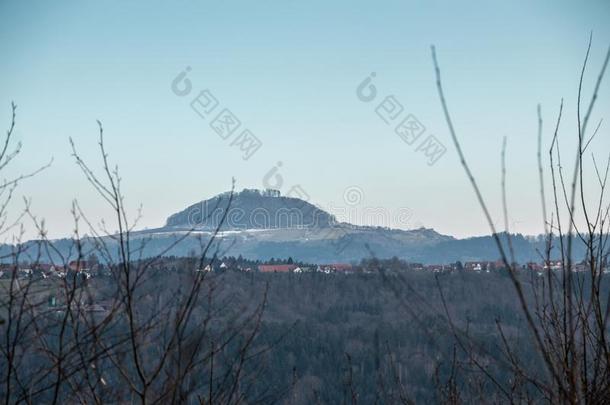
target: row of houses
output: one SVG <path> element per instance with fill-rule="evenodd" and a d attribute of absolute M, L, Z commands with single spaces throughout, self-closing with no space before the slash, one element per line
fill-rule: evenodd
<path fill-rule="evenodd" d="M 43 263 L 38 263 L 26 265 L 24 264 L 19 265 L 9 264 L 4 264 L 0 265 L 0 278 L 11 278 L 16 271 L 17 278 L 40 278 L 44 279 L 51 278 L 65 278 L 68 273 L 76 273 L 86 279 L 90 278 L 94 275 L 98 274 L 102 267 L 97 263 L 81 260 L 79 261 L 71 261 L 65 266 Z"/>
<path fill-rule="evenodd" d="M 327 273 L 327 274 L 336 272 L 347 273 L 353 271 L 353 267 L 351 264 L 339 263 L 316 265 L 312 265 L 308 266 L 295 264 L 266 264 L 254 265 L 250 267 L 237 265 L 233 267 L 224 262 L 219 262 L 218 264 L 212 265 L 208 264 L 202 269 L 197 270 L 200 272 L 225 271 L 230 269 L 246 272 L 256 271 L 262 273 L 305 273 L 316 272 Z"/>
<path fill-rule="evenodd" d="M 208 265 L 197 271 L 204 272 L 234 270 L 245 272 L 278 273 L 338 273 L 347 274 L 359 272 L 368 273 L 379 271 L 382 267 L 388 270 L 411 270 L 437 273 L 458 271 L 475 272 L 489 272 L 502 270 L 506 268 L 503 261 L 468 261 L 463 264 L 459 262 L 448 264 L 427 264 L 402 262 L 399 266 L 390 265 L 386 268 L 385 264 L 371 268 L 365 264 L 355 266 L 345 263 L 337 263 L 313 265 L 285 264 L 267 264 L 223 262 L 212 265 Z M 62 278 L 75 273 L 85 279 L 100 275 L 107 275 L 108 269 L 95 262 L 81 260 L 69 262 L 66 266 L 59 266 L 51 264 L 14 265 L 0 264 L 0 278 L 11 278 L 15 270 L 18 278 L 50 278 L 57 277 Z M 514 264 L 514 269 L 535 271 L 542 274 L 548 271 L 561 271 L 564 267 L 562 261 L 549 261 L 544 263 L 529 262 L 524 265 Z M 572 264 L 572 272 L 582 272 L 587 270 L 586 264 L 582 263 Z M 606 274 L 609 270 L 605 265 L 603 269 Z"/>
<path fill-rule="evenodd" d="M 535 262 L 528 262 L 524 265 L 520 265 L 517 263 L 513 263 L 513 269 L 522 270 L 527 270 L 540 272 L 553 271 L 559 271 L 566 268 L 567 264 L 560 260 L 552 260 L 539 263 Z M 462 269 L 469 271 L 475 271 L 479 272 L 484 271 L 505 270 L 506 266 L 503 261 L 497 261 L 493 262 L 485 261 L 479 262 L 465 262 Z M 587 271 L 588 267 L 585 263 L 581 262 L 582 263 L 573 263 L 570 265 L 573 272 L 582 272 Z M 607 267 L 603 266 L 604 272 L 607 272 Z"/>
<path fill-rule="evenodd" d="M 488 272 L 503 269 L 506 267 L 500 262 L 480 261 L 478 262 L 466 262 L 463 264 L 459 262 L 447 264 L 433 264 L 411 263 L 407 263 L 407 269 L 409 270 L 431 272 L 437 273 L 458 271 L 479 272 Z"/>
<path fill-rule="evenodd" d="M 328 274 L 333 273 L 340 273 L 347 274 L 359 272 L 368 273 L 374 272 L 380 270 L 380 268 L 371 269 L 366 266 L 361 266 L 344 263 L 312 265 L 307 266 L 295 264 L 262 264 L 257 266 L 247 267 L 243 267 L 237 266 L 234 270 L 247 272 L 256 271 L 263 273 L 313 273 L 315 272 Z M 462 271 L 478 273 L 482 272 L 489 273 L 495 271 L 505 270 L 506 266 L 502 260 L 496 261 L 468 261 L 463 263 L 459 262 L 448 264 L 438 264 L 404 263 L 398 270 L 411 270 L 437 273 L 458 271 Z M 529 262 L 523 265 L 513 263 L 513 269 L 543 272 L 548 270 L 555 271 L 561 270 L 563 267 L 562 261 L 549 261 L 542 263 Z M 229 269 L 226 263 L 221 262 L 213 267 L 209 265 L 199 271 L 221 271 Z M 572 271 L 577 272 L 582 272 L 587 270 L 586 264 L 582 263 L 572 264 Z M 604 273 L 609 271 L 604 266 Z"/>
<path fill-rule="evenodd" d="M 332 273 L 342 273 L 347 274 L 353 272 L 353 267 L 351 264 L 339 263 L 335 263 L 331 264 L 326 264 L 310 266 L 291 264 L 263 264 L 253 267 L 245 267 L 237 266 L 235 270 L 247 272 L 257 271 L 261 273 L 311 273 L 316 272 L 329 274 Z M 229 266 L 225 262 L 221 262 L 217 265 L 213 266 L 208 264 L 203 269 L 197 270 L 201 272 L 224 271 L 229 269 Z"/>
<path fill-rule="evenodd" d="M 316 272 L 329 274 L 332 273 L 343 273 L 347 274 L 353 272 L 353 268 L 352 264 L 338 263 L 332 264 L 325 264 L 314 266 L 301 266 L 293 264 L 268 265 L 266 264 L 258 266 L 259 272 L 266 273 L 305 273 Z"/>
<path fill-rule="evenodd" d="M 542 263 L 528 262 L 524 267 L 529 270 L 541 272 L 549 271 L 560 271 L 567 267 L 567 264 L 564 264 L 560 259 L 555 261 L 550 261 Z M 571 264 L 571 270 L 574 272 L 585 272 L 591 269 L 586 263 L 580 262 L 582 263 L 575 263 Z M 609 270 L 607 266 L 602 266 L 602 271 L 608 274 Z"/>
<path fill-rule="evenodd" d="M 432 264 L 410 263 L 406 264 L 407 269 L 416 271 L 441 272 L 463 271 L 470 272 L 484 272 L 488 273 L 494 271 L 506 270 L 507 267 L 501 259 L 497 261 L 468 261 L 463 263 L 457 262 L 449 264 Z M 527 270 L 539 272 L 554 271 L 562 270 L 565 266 L 561 260 L 553 260 L 540 263 L 532 262 L 528 262 L 523 265 L 517 263 L 513 263 L 512 268 L 518 270 Z M 571 268 L 573 272 L 586 272 L 588 268 L 586 264 L 581 262 L 572 264 Z M 604 274 L 609 272 L 607 267 L 603 266 Z"/>

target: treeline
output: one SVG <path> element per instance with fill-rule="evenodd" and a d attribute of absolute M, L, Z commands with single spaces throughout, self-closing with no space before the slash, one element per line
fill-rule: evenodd
<path fill-rule="evenodd" d="M 138 367 L 144 370 L 146 391 L 141 398 L 193 403 L 282 403 L 287 404 L 336 403 L 390 403 L 474 401 L 495 402 L 505 399 L 493 380 L 535 400 L 541 398 L 535 387 L 518 376 L 506 361 L 506 345 L 528 371 L 544 371 L 505 271 L 474 274 L 467 272 L 435 273 L 409 270 L 403 261 L 371 259 L 360 264 L 376 271 L 349 275 L 316 273 L 270 274 L 233 270 L 233 265 L 256 265 L 241 258 L 225 258 L 216 261 L 230 264 L 225 271 L 196 272 L 200 264 L 196 258 L 164 258 L 132 277 L 142 277 L 132 297 L 141 330 L 130 332 L 130 316 L 122 295 L 117 295 L 117 281 L 122 267 L 112 268 L 109 276 L 80 281 L 47 279 L 33 280 L 28 283 L 28 310 L 18 311 L 21 326 L 15 346 L 14 368 L 1 367 L 2 381 L 12 381 L 10 393 L 5 384 L 0 385 L 0 394 L 11 402 L 28 401 L 47 403 L 56 400 L 77 400 L 132 401 L 138 377 Z M 175 344 L 171 341 L 180 315 L 181 299 L 198 282 L 203 299 L 189 308 L 189 323 L 184 325 Z M 545 279 L 534 272 L 521 272 L 522 283 L 529 286 L 526 297 L 531 301 Z M 129 360 L 132 340 L 139 346 L 137 362 Z M 162 372 L 157 379 L 148 378 L 156 368 Z M 168 357 L 164 364 L 158 364 L 161 355 Z M 133 263 L 132 269 L 143 268 L 142 263 Z M 180 370 L 184 367 L 184 378 L 177 380 Z M 62 376 L 61 384 L 56 384 L 58 374 Z M 609 291 L 606 281 L 602 291 Z"/>
<path fill-rule="evenodd" d="M 231 313 L 254 309 L 260 304 L 262 292 L 267 291 L 260 328 L 249 351 L 256 354 L 244 366 L 244 375 L 255 376 L 240 388 L 244 396 L 294 404 L 325 403 L 400 403 L 432 401 L 449 401 L 454 394 L 466 402 L 483 399 L 487 402 L 503 399 L 490 376 L 505 385 L 518 385 L 519 395 L 527 394 L 536 400 L 537 390 L 520 379 L 505 361 L 505 346 L 509 344 L 514 354 L 531 370 L 543 370 L 506 272 L 479 274 L 459 272 L 441 274 L 413 271 L 400 267 L 404 262 L 393 260 L 369 260 L 362 264 L 381 271 L 373 273 L 354 274 L 349 277 L 316 273 L 304 274 L 278 274 L 246 273 L 228 270 L 211 274 L 207 281 L 214 291 L 213 305 L 219 310 L 213 324 L 220 330 L 236 330 Z M 171 275 L 189 268 L 191 259 L 166 259 L 159 266 L 150 296 L 141 299 L 156 299 L 156 287 L 175 289 L 174 284 L 188 281 Z M 545 280 L 534 272 L 522 272 L 523 284 L 533 287 L 527 293 L 529 300 L 535 300 L 534 292 Z M 208 392 L 209 374 L 203 370 L 201 391 Z M 228 360 L 233 354 L 229 344 L 222 355 Z M 195 314 L 210 311 L 206 304 L 195 309 Z M 223 362 L 218 361 L 216 373 L 225 372 Z M 468 347 L 461 347 L 455 337 L 461 337 Z"/>

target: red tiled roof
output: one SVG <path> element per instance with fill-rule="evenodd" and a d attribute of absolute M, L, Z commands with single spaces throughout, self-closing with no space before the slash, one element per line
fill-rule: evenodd
<path fill-rule="evenodd" d="M 298 266 L 292 264 L 289 264 L 285 265 L 259 265 L 259 271 L 264 272 L 290 272 L 297 268 Z"/>

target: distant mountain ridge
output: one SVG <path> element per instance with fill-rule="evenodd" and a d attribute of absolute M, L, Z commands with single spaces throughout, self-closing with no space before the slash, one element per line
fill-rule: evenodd
<path fill-rule="evenodd" d="M 251 259 L 268 260 L 272 257 L 279 258 L 289 257 L 310 263 L 351 262 L 374 256 L 380 258 L 396 257 L 410 261 L 428 264 L 472 261 L 497 260 L 499 256 L 494 239 L 490 236 L 459 239 L 425 228 L 404 230 L 339 223 L 332 215 L 310 203 L 297 198 L 281 196 L 278 191 L 245 189 L 234 194 L 224 193 L 191 205 L 185 209 L 169 216 L 164 227 L 131 232 L 132 247 L 138 246 L 137 257 L 151 257 L 162 253 L 166 255 L 185 256 L 198 252 L 205 241 L 210 239 L 221 221 L 220 232 L 213 244 L 213 252 L 224 255 L 239 255 Z M 59 254 L 69 258 L 76 251 L 70 238 L 51 241 L 57 251 L 41 248 L 39 241 L 30 241 L 23 244 L 30 251 L 29 256 L 41 255 L 42 260 L 60 261 Z M 527 238 L 522 235 L 511 235 L 517 262 L 540 261 L 540 254 L 545 248 L 543 240 Z M 84 252 L 93 250 L 96 242 L 91 238 L 86 238 L 80 242 Z M 583 255 L 585 246 L 577 241 L 573 249 L 577 258 Z M 15 247 L 11 245 L 1 245 L 0 254 L 7 256 Z M 111 237 L 105 237 L 104 242 L 108 244 L 110 252 L 116 241 Z M 505 244 L 507 235 L 500 235 Z M 553 257 L 560 257 L 556 249 Z"/>
<path fill-rule="evenodd" d="M 234 193 L 230 206 L 227 212 L 231 192 L 226 192 L 191 205 L 185 209 L 169 216 L 164 227 L 145 233 L 158 240 L 178 232 L 193 229 L 203 232 L 213 232 L 226 213 L 219 237 L 219 244 L 232 245 L 226 253 L 265 261 L 272 257 L 291 257 L 313 262 L 354 261 L 374 255 L 381 258 L 394 256 L 415 262 L 430 263 L 444 263 L 464 261 L 498 260 L 499 256 L 494 239 L 490 236 L 457 239 L 428 228 L 404 230 L 339 223 L 335 217 L 312 204 L 297 198 L 282 196 L 278 190 L 245 189 Z M 521 235 L 513 235 L 512 240 L 516 253 L 515 259 L 520 262 L 541 260 L 538 253 L 543 247 L 542 242 L 529 240 Z M 187 243 L 182 249 L 186 253 Z M 502 238 L 506 243 L 506 234 Z"/>

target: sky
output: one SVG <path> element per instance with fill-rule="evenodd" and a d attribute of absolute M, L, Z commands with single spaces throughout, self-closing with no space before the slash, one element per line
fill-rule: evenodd
<path fill-rule="evenodd" d="M 560 103 L 564 97 L 564 120 L 560 128 L 561 145 L 569 156 L 576 136 L 576 99 L 580 72 L 591 31 L 594 37 L 582 95 L 588 100 L 610 40 L 610 2 L 601 0 L 584 2 L 564 1 L 248 1 L 0 1 L 0 127 L 9 127 L 11 100 L 18 104 L 15 140 L 23 143 L 22 154 L 0 173 L 3 179 L 30 172 L 54 159 L 50 167 L 19 185 L 8 216 L 16 218 L 26 197 L 38 219 L 44 218 L 50 237 L 68 237 L 75 229 L 70 207 L 76 199 L 93 224 L 110 216 L 108 208 L 79 170 L 71 154 L 70 137 L 91 168 L 101 170 L 96 119 L 102 121 L 110 160 L 119 166 L 126 203 L 134 219 L 139 204 L 143 213 L 137 228 L 161 227 L 168 216 L 192 204 L 230 189 L 234 177 L 237 189 L 275 187 L 284 193 L 305 193 L 310 201 L 351 222 L 409 229 L 424 226 L 459 238 L 490 233 L 453 146 L 437 95 L 429 45 L 436 46 L 449 106 L 461 143 L 496 221 L 501 224 L 500 154 L 503 137 L 507 138 L 507 182 L 510 231 L 536 235 L 543 231 L 536 160 L 537 104 L 542 104 L 544 161 Z M 407 142 L 395 133 L 395 127 L 410 115 L 426 130 Z M 591 121 L 595 123 L 610 112 L 610 80 L 605 80 Z M 590 149 L 603 162 L 610 145 L 607 126 L 603 124 Z M 232 134 L 211 125 L 226 108 L 242 123 Z M 261 144 L 247 160 L 239 145 L 246 128 Z M 368 102 L 368 83 L 357 89 L 371 74 L 376 96 Z M 438 147 L 434 165 L 425 153 L 431 141 Z M 190 104 L 197 106 L 216 106 L 209 114 L 199 115 Z M 36 230 L 25 220 L 26 235 L 33 236 Z M 217 100 L 205 105 L 201 91 Z M 184 70 L 190 87 L 178 77 Z"/>

